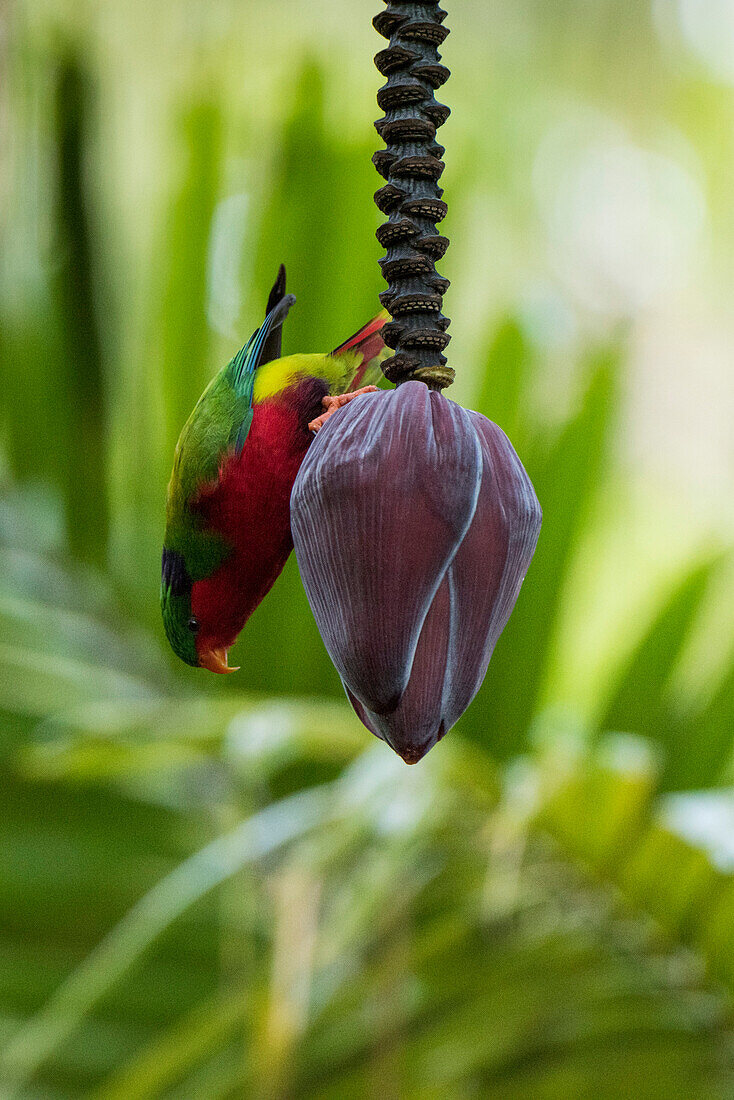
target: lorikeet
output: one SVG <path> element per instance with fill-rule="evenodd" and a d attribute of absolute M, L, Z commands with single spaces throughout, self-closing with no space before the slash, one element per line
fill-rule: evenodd
<path fill-rule="evenodd" d="M 280 358 L 283 321 L 296 298 L 285 293 L 285 271 L 282 265 L 267 304 L 266 320 L 246 344 L 209 384 L 183 429 L 177 445 L 167 499 L 167 513 L 162 564 L 161 604 L 166 634 L 175 653 L 188 664 L 221 673 L 235 671 L 227 665 L 227 650 L 278 577 L 293 547 L 290 524 L 290 495 L 298 469 L 322 420 L 357 394 L 358 387 L 378 377 L 385 346 L 380 330 L 389 316 L 383 312 L 331 354 L 299 354 Z"/>

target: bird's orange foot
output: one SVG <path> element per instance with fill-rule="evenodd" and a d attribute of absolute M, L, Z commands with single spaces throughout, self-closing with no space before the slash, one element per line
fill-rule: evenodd
<path fill-rule="evenodd" d="M 377 392 L 378 387 L 370 385 L 352 392 L 336 395 L 328 395 L 324 397 L 322 403 L 325 410 L 320 416 L 312 421 L 308 425 L 308 429 L 315 434 L 321 429 L 328 418 L 354 398 L 363 394 Z"/>

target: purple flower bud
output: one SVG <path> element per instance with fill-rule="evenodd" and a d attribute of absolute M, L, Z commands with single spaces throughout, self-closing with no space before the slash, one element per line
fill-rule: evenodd
<path fill-rule="evenodd" d="M 542 514 L 532 486 L 505 433 L 480 414 L 469 411 L 413 380 L 396 389 L 357 397 L 331 418 L 318 433 L 300 469 L 291 497 L 291 522 L 296 553 L 307 596 L 325 644 L 355 710 L 364 725 L 410 763 L 418 762 L 458 719 L 479 690 L 497 640 L 511 612 L 534 551 Z"/>

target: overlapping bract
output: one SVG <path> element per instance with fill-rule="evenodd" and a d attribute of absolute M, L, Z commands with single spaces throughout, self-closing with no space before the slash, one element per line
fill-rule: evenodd
<path fill-rule="evenodd" d="M 358 397 L 327 422 L 316 437 L 300 469 L 291 497 L 291 522 L 296 553 L 306 593 L 325 644 L 360 721 L 410 763 L 416 763 L 458 719 L 478 692 L 497 640 L 508 619 L 530 563 L 540 529 L 541 511 L 532 486 L 506 435 L 490 421 L 411 380 L 396 389 Z"/>

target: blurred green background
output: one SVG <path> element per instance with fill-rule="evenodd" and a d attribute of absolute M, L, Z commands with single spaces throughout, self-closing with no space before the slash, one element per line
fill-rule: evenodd
<path fill-rule="evenodd" d="M 450 353 L 459 378 L 451 394 L 506 428 L 535 483 L 546 516 L 537 555 L 479 697 L 453 734 L 410 770 L 353 718 L 311 618 L 293 560 L 232 653 L 243 671 L 225 681 L 178 665 L 165 646 L 157 607 L 164 496 L 174 440 L 201 388 L 258 324 L 279 262 L 299 300 L 286 327 L 286 351 L 333 348 L 376 312 L 380 282 L 373 196 L 377 73 L 370 60 L 381 44 L 363 0 L 177 0 L 8 0 L 0 5 L 0 1088 L 1 1100 L 277 1098 L 688 1100 L 734 1097 L 734 696 L 732 563 L 734 204 L 734 5 L 726 0 L 462 0 L 449 5 L 446 161 Z"/>

